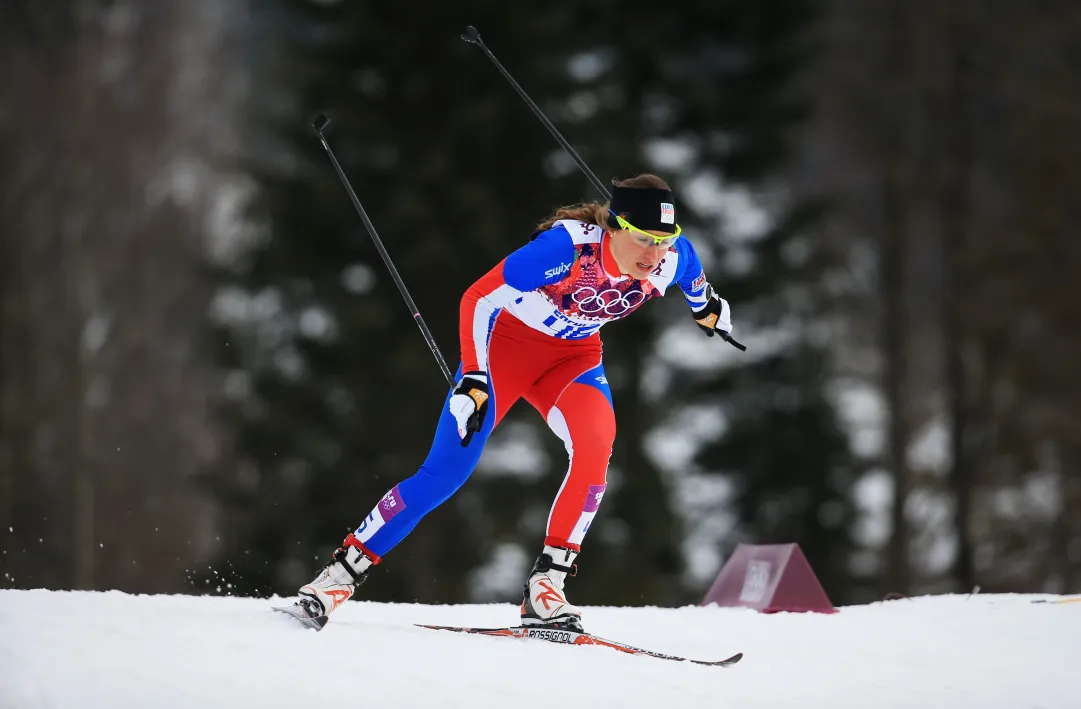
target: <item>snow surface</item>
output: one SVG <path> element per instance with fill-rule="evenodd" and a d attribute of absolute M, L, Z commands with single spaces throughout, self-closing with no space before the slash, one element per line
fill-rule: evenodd
<path fill-rule="evenodd" d="M 1081 605 L 1056 596 L 1002 595 L 925 597 L 843 608 L 836 614 L 760 614 L 747 609 L 687 607 L 678 609 L 586 607 L 585 624 L 595 634 L 668 653 L 715 660 L 743 650 L 745 657 L 735 668 L 715 668 L 626 655 L 606 648 L 551 645 L 542 641 L 468 636 L 413 627 L 413 622 L 501 626 L 516 621 L 517 608 L 506 604 L 442 606 L 350 602 L 337 611 L 323 632 L 308 631 L 269 608 L 283 599 L 130 595 L 115 591 L 102 593 L 0 590 L 0 707 L 7 709 L 363 707 L 564 708 L 702 707 L 830 709 L 894 708 L 1077 709 L 1081 706 Z"/>

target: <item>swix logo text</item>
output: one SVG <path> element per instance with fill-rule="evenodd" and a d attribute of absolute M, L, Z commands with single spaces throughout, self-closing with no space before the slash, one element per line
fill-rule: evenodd
<path fill-rule="evenodd" d="M 544 274 L 545 278 L 551 278 L 560 276 L 569 271 L 572 265 L 571 263 L 563 263 L 556 267 L 545 271 Z"/>

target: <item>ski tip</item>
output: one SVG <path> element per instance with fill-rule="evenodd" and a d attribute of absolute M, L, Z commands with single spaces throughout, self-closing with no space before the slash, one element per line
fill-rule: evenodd
<path fill-rule="evenodd" d="M 484 634 L 506 630 L 505 628 L 489 629 L 477 628 L 465 626 L 452 626 L 429 624 L 413 623 L 417 627 L 436 630 L 440 630 L 463 633 L 476 634 Z"/>
<path fill-rule="evenodd" d="M 741 652 L 723 660 L 715 661 L 708 661 L 691 659 L 690 662 L 701 665 L 719 667 L 731 667 L 738 663 L 743 657 L 743 653 Z"/>
<path fill-rule="evenodd" d="M 321 616 L 312 618 L 298 611 L 297 606 L 287 606 L 283 607 L 273 606 L 270 608 L 274 611 L 282 613 L 295 619 L 304 627 L 318 631 L 323 629 L 329 620 L 328 616 Z"/>

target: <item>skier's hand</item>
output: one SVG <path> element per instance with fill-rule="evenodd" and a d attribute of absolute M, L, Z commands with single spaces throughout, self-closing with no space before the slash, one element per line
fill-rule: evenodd
<path fill-rule="evenodd" d="M 705 305 L 692 312 L 698 327 L 711 337 L 717 334 L 724 340 L 741 350 L 745 350 L 745 347 L 731 338 L 732 327 L 730 306 L 727 301 L 717 296 L 711 285 L 707 285 L 707 301 Z"/>
<path fill-rule="evenodd" d="M 707 285 L 707 303 L 700 308 L 694 311 L 694 317 L 698 325 L 708 336 L 713 337 L 716 331 L 721 331 L 722 337 L 729 335 L 732 330 L 730 306 L 727 301 L 717 296 L 711 285 Z"/>
<path fill-rule="evenodd" d="M 487 380 L 487 375 L 483 372 L 471 372 L 465 374 L 459 381 L 449 401 L 449 409 L 457 421 L 458 433 L 461 438 L 463 447 L 469 444 L 475 432 L 479 431 L 482 426 L 489 407 L 489 392 Z"/>

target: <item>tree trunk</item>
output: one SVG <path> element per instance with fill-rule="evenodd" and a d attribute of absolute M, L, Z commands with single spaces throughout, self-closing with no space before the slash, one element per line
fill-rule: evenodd
<path fill-rule="evenodd" d="M 906 395 L 908 330 L 905 304 L 906 292 L 907 255 L 906 240 L 907 211 L 905 203 L 905 144 L 903 107 L 909 104 L 899 95 L 903 89 L 892 93 L 893 103 L 883 106 L 882 199 L 883 219 L 879 268 L 882 306 L 881 335 L 883 358 L 882 380 L 888 415 L 887 448 L 886 456 L 894 481 L 894 493 L 890 513 L 892 529 L 888 549 L 888 571 L 885 577 L 885 592 L 907 593 L 910 585 L 909 530 L 905 510 L 911 484 L 906 455 L 909 438 Z M 894 77 L 895 86 L 905 87 L 909 40 L 907 22 L 907 3 L 896 0 L 890 4 L 890 23 L 886 30 L 886 76 Z"/>
<path fill-rule="evenodd" d="M 1081 445 L 1071 442 L 1063 447 L 1063 454 L 1059 462 L 1059 472 L 1062 497 L 1059 515 L 1056 525 L 1057 549 L 1063 583 L 1062 592 L 1068 594 L 1081 593 Z"/>
<path fill-rule="evenodd" d="M 950 3 L 947 13 L 947 44 L 946 109 L 942 118 L 945 147 L 941 162 L 942 180 L 939 189 L 939 205 L 943 231 L 943 318 L 945 386 L 950 424 L 950 456 L 949 487 L 954 499 L 953 525 L 957 540 L 957 552 L 953 566 L 953 576 L 960 591 L 970 590 L 976 585 L 971 534 L 971 516 L 974 481 L 973 462 L 969 443 L 970 429 L 969 391 L 964 356 L 966 341 L 961 285 L 965 283 L 964 253 L 966 228 L 970 210 L 968 180 L 972 157 L 969 99 L 969 60 L 966 44 L 968 29 L 964 2 Z"/>

